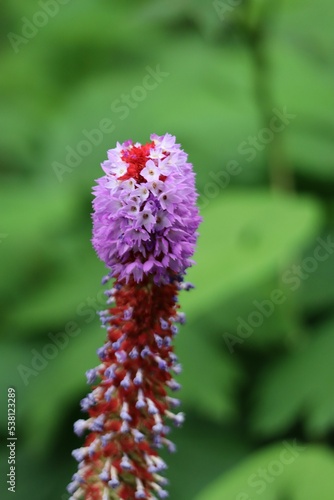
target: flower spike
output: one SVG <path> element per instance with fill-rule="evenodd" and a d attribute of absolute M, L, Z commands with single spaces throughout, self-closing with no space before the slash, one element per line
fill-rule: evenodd
<path fill-rule="evenodd" d="M 95 198 L 93 204 L 93 245 L 98 255 L 105 263 L 110 273 L 103 279 L 103 285 L 114 279 L 113 287 L 106 291 L 108 308 L 100 313 L 102 325 L 108 330 L 105 345 L 97 350 L 101 364 L 86 372 L 87 382 L 94 385 L 91 393 L 81 401 L 82 410 L 88 413 L 88 418 L 78 420 L 73 427 L 78 436 L 87 433 L 84 447 L 74 450 L 73 455 L 79 462 L 78 470 L 68 488 L 72 500 L 125 500 L 166 498 L 168 494 L 164 487 L 168 481 L 159 474 L 167 467 L 156 451 L 165 446 L 170 451 L 175 451 L 175 445 L 166 437 L 170 430 L 166 423 L 171 422 L 176 426 L 182 425 L 185 414 L 172 412 L 181 402 L 170 395 L 180 387 L 171 373 L 180 374 L 181 367 L 173 350 L 172 341 L 178 331 L 176 323 L 184 324 L 185 319 L 177 304 L 179 290 L 189 290 L 193 286 L 182 281 L 187 268 L 191 265 L 201 219 L 195 204 L 197 197 L 192 166 L 187 160 L 187 156 L 170 133 L 160 137 L 152 133 L 150 142 L 144 145 L 127 141 L 108 151 L 108 159 L 102 165 L 105 175 L 98 179 L 93 191 Z"/>

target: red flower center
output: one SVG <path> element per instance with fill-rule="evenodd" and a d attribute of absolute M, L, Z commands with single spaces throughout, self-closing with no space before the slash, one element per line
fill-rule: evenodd
<path fill-rule="evenodd" d="M 150 151 L 154 144 L 155 143 L 151 142 L 140 146 L 133 146 L 128 149 L 124 150 L 121 155 L 122 160 L 128 164 L 127 172 L 122 176 L 117 179 L 123 181 L 128 179 L 133 178 L 139 183 L 146 182 L 144 178 L 140 174 L 149 158 Z"/>
<path fill-rule="evenodd" d="M 125 149 L 121 154 L 121 158 L 124 162 L 128 164 L 127 172 L 119 178 L 117 179 L 123 181 L 133 178 L 137 183 L 141 183 L 146 182 L 146 179 L 141 175 L 141 171 L 145 168 L 146 163 L 149 158 L 149 155 L 152 147 L 154 147 L 154 142 L 150 142 L 143 145 L 137 146 L 132 145 L 129 149 Z M 160 175 L 159 179 L 165 182 L 166 176 Z"/>

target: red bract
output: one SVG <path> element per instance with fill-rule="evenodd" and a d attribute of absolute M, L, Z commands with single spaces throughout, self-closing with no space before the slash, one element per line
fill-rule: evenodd
<path fill-rule="evenodd" d="M 132 280 L 127 284 L 117 283 L 107 294 L 114 305 L 100 314 L 107 329 L 107 341 L 98 352 L 102 363 L 96 368 L 87 372 L 88 382 L 96 381 L 92 392 L 82 402 L 82 408 L 88 412 L 90 418 L 76 422 L 75 429 L 80 436 L 85 430 L 90 431 L 82 448 L 74 451 L 74 455 L 79 461 L 79 470 L 69 487 L 72 497 L 90 500 L 119 498 L 124 499 L 147 498 L 164 498 L 168 494 L 162 487 L 167 481 L 157 474 L 166 468 L 165 463 L 158 457 L 157 450 L 165 445 L 172 452 L 175 446 L 167 438 L 170 429 L 164 424 L 167 418 L 177 425 L 183 424 L 183 413 L 173 414 L 172 409 L 180 403 L 168 393 L 179 388 L 171 373 L 181 370 L 171 342 L 177 331 L 176 323 L 184 321 L 184 316 L 178 311 L 177 296 L 179 288 L 189 288 L 176 277 L 170 284 L 159 286 L 147 278 L 140 285 Z"/>

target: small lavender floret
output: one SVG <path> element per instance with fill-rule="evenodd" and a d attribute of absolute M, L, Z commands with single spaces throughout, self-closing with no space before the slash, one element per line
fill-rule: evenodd
<path fill-rule="evenodd" d="M 87 428 L 87 421 L 83 419 L 78 419 L 74 424 L 74 431 L 78 436 L 82 436 L 84 432 Z"/>
<path fill-rule="evenodd" d="M 113 489 L 117 489 L 119 487 L 120 483 L 118 479 L 112 478 L 114 479 L 111 479 L 108 483 L 109 486 Z"/>
<path fill-rule="evenodd" d="M 94 431 L 98 432 L 102 432 L 104 427 L 105 416 L 103 413 L 96 418 L 94 420 L 90 427 L 91 430 Z"/>
<path fill-rule="evenodd" d="M 93 384 L 97 376 L 97 370 L 98 369 L 94 368 L 86 371 L 86 375 L 87 383 L 89 384 Z"/>

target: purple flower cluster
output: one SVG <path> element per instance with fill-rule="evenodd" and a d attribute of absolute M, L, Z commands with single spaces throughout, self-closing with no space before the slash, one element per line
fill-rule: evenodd
<path fill-rule="evenodd" d="M 151 142 L 144 145 L 127 141 L 108 151 L 108 159 L 102 165 L 105 175 L 97 180 L 97 185 L 93 189 L 94 196 L 93 233 L 92 243 L 98 255 L 110 269 L 110 275 L 127 282 L 132 278 L 137 282 L 142 281 L 143 277 L 149 275 L 153 276 L 155 283 L 160 284 L 169 282 L 171 274 L 183 275 L 186 268 L 191 265 L 197 237 L 197 229 L 201 220 L 195 203 L 197 198 L 194 175 L 191 164 L 187 162 L 187 155 L 175 141 L 175 137 L 169 134 L 162 136 L 151 134 Z"/>

